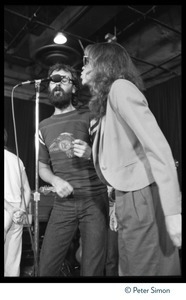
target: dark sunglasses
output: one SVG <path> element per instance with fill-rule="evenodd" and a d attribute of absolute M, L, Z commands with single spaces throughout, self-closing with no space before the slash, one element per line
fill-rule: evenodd
<path fill-rule="evenodd" d="M 83 65 L 85 66 L 89 64 L 90 60 L 90 58 L 88 56 L 84 55 L 83 58 Z"/>
<path fill-rule="evenodd" d="M 75 84 L 74 80 L 69 78 L 70 77 L 65 76 L 61 76 L 61 83 L 66 84 L 71 84 L 69 83 Z"/>

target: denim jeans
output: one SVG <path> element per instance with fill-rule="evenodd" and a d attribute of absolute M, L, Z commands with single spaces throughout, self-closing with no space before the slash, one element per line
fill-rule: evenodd
<path fill-rule="evenodd" d="M 116 231 L 112 231 L 109 227 L 108 232 L 108 240 L 107 251 L 107 255 L 105 269 L 105 276 L 119 276 L 118 271 L 119 252 L 118 251 L 118 232 Z"/>
<path fill-rule="evenodd" d="M 39 276 L 59 276 L 60 266 L 64 260 L 72 240 L 77 229 L 79 226 L 82 243 L 81 274 L 81 276 L 103 276 L 106 254 L 106 253 L 108 222 L 108 198 L 107 194 L 102 194 L 94 198 L 90 197 L 80 198 L 63 198 L 57 197 L 49 219 L 45 233 L 40 255 L 39 272 Z"/>

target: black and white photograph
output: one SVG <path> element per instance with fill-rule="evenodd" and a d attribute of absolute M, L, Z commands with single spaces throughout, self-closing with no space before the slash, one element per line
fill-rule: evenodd
<path fill-rule="evenodd" d="M 101 293 L 109 299 L 139 299 L 175 299 L 184 295 L 185 272 L 183 267 L 182 188 L 182 4 L 139 5 L 11 5 L 5 4 L 4 9 L 4 269 L 1 273 L 1 284 L 5 291 L 9 285 L 11 299 L 18 300 L 20 283 L 28 294 L 28 300 L 33 299 L 34 291 L 30 284 L 37 286 L 39 298 L 51 299 L 51 291 L 55 291 L 54 298 L 63 299 L 65 294 L 71 299 L 78 298 L 83 288 L 81 299 L 95 299 Z"/>

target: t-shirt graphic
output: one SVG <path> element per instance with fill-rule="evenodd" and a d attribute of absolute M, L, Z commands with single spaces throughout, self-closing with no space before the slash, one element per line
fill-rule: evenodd
<path fill-rule="evenodd" d="M 74 141 L 73 134 L 65 132 L 66 133 L 62 133 L 56 138 L 55 138 L 51 145 L 49 147 L 49 151 L 50 153 L 55 152 L 61 152 L 61 151 L 66 153 L 67 157 L 70 158 L 74 157 L 73 146 L 72 141 Z"/>

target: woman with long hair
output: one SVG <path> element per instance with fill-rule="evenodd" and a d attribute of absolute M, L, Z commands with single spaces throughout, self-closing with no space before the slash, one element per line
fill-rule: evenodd
<path fill-rule="evenodd" d="M 159 276 L 180 275 L 179 247 L 181 247 L 181 194 L 175 165 L 170 147 L 149 107 L 143 92 L 144 88 L 142 80 L 127 51 L 119 43 L 104 43 L 90 44 L 85 48 L 84 57 L 84 64 L 81 75 L 82 84 L 90 86 L 91 96 L 89 106 L 98 124 L 97 130 L 92 150 L 93 160 L 98 174 L 101 180 L 115 189 L 116 205 L 115 210 L 118 226 L 119 276 Z"/>

